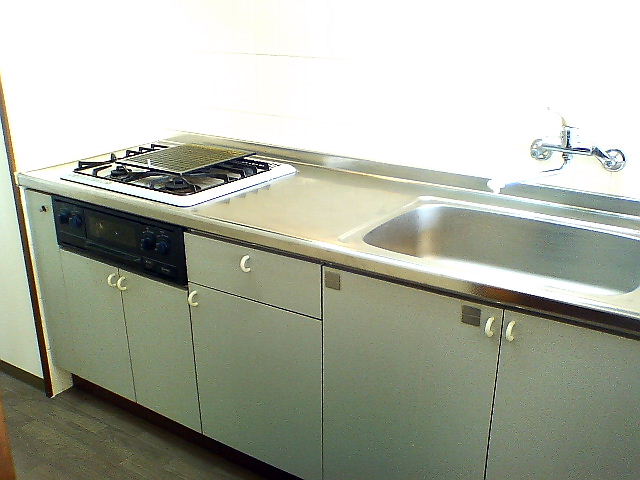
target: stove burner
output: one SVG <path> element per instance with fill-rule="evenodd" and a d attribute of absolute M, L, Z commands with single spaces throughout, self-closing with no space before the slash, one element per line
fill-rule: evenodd
<path fill-rule="evenodd" d="M 178 150 L 180 146 L 153 144 L 116 151 L 99 161 L 91 160 L 81 160 L 71 174 L 62 177 L 63 179 L 152 200 L 177 206 L 190 206 L 239 191 L 279 177 L 295 173 L 295 168 L 258 158 L 248 158 L 253 152 L 245 152 L 247 156 L 220 160 L 217 150 L 212 147 L 204 153 L 210 154 L 210 164 L 205 165 L 202 158 L 198 157 L 201 167 L 188 170 L 175 168 L 171 171 L 172 162 L 163 165 L 162 161 L 168 160 L 193 166 L 199 162 L 189 164 L 191 156 L 183 158 L 185 150 Z M 220 147 L 225 156 L 231 150 Z M 193 145 L 196 153 L 200 152 L 197 145 Z"/>
<path fill-rule="evenodd" d="M 115 169 L 111 170 L 110 175 L 111 177 L 116 178 L 120 178 L 128 176 L 132 174 L 132 170 L 122 165 L 118 165 Z"/>
<path fill-rule="evenodd" d="M 182 177 L 172 176 L 164 176 L 153 179 L 150 183 L 150 185 L 154 190 L 165 191 L 176 194 L 188 194 L 195 193 L 201 190 L 201 187 L 190 182 L 186 179 Z"/>

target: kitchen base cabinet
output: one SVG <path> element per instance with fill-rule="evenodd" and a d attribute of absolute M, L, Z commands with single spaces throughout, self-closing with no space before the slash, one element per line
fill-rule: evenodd
<path fill-rule="evenodd" d="M 556 479 L 571 480 L 636 479 L 640 477 L 640 342 L 625 338 L 532 316 L 506 311 L 504 321 L 505 329 L 514 321 L 511 333 L 514 341 L 508 341 L 504 331 L 502 340 L 487 468 L 487 480 L 520 479 Z"/>
<path fill-rule="evenodd" d="M 124 310 L 128 334 L 136 397 L 138 403 L 197 431 L 201 431 L 200 416 L 196 383 L 191 325 L 185 290 L 120 269 L 120 275 L 125 278 L 123 283 L 128 289 L 122 292 Z"/>
<path fill-rule="evenodd" d="M 462 301 L 354 274 L 324 269 L 333 276 L 332 287 L 324 287 L 323 348 L 324 362 L 323 467 L 325 480 L 354 480 L 483 479 L 502 320 L 502 309 L 475 306 L 467 320 L 475 325 L 461 322 Z M 492 316 L 494 336 L 486 337 L 484 327 Z"/>
<path fill-rule="evenodd" d="M 126 327 L 122 307 L 122 301 L 120 291 L 108 285 L 107 280 L 111 275 L 116 276 L 119 269 L 68 251 L 62 250 L 60 253 L 67 299 L 66 303 L 67 311 L 64 320 L 64 328 L 58 323 L 52 343 L 53 362 L 77 375 L 131 400 L 135 398 Z"/>
<path fill-rule="evenodd" d="M 190 318 L 185 290 L 120 269 L 66 250 L 60 251 L 67 296 L 67 312 L 63 329 L 57 324 L 52 350 L 54 362 L 73 373 L 195 430 L 201 431 Z"/>
<path fill-rule="evenodd" d="M 203 433 L 225 444 L 270 464 L 308 480 L 321 479 L 321 399 L 322 393 L 321 324 L 318 320 L 197 285 L 191 283 L 192 315 L 197 372 L 202 414 Z"/>

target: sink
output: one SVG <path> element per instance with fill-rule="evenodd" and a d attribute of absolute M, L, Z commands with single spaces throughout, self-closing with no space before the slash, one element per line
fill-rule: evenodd
<path fill-rule="evenodd" d="M 541 286 L 601 295 L 613 295 L 631 292 L 639 286 L 640 241 L 632 236 L 610 233 L 600 228 L 589 228 L 580 222 L 555 217 L 535 218 L 492 210 L 481 205 L 474 208 L 468 206 L 442 203 L 420 205 L 402 213 L 367 231 L 361 239 L 370 246 L 413 257 L 448 274 L 457 272 L 458 276 L 477 279 L 494 277 L 518 287 L 520 282 L 534 283 Z"/>

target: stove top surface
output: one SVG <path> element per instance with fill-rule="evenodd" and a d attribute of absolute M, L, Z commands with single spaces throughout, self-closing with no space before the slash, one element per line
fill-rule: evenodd
<path fill-rule="evenodd" d="M 217 147 L 191 144 L 179 145 L 154 144 L 125 150 L 123 154 L 112 153 L 106 161 L 80 161 L 74 171 L 61 177 L 63 179 L 178 206 L 191 206 L 296 172 L 292 166 L 253 156 L 254 152 Z"/>

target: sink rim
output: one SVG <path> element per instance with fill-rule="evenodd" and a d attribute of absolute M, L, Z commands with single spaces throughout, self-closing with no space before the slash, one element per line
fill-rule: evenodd
<path fill-rule="evenodd" d="M 365 236 L 379 227 L 409 212 L 428 206 L 438 206 L 460 208 L 467 210 L 553 224 L 562 227 L 575 228 L 614 236 L 640 242 L 640 231 L 629 228 L 557 215 L 475 202 L 431 196 L 421 196 L 399 208 L 358 226 L 342 234 L 338 240 L 350 248 L 356 248 L 363 254 L 379 259 L 384 258 L 388 263 L 416 267 L 428 273 L 460 281 L 529 293 L 535 292 L 547 296 L 551 293 L 591 299 L 611 299 L 617 296 L 630 295 L 640 289 L 640 275 L 630 281 L 632 285 L 631 289 L 607 288 L 594 284 L 542 275 L 496 265 L 470 262 L 474 267 L 469 269 L 451 268 L 457 263 L 463 263 L 456 259 L 422 257 L 387 249 L 368 243 L 364 240 Z M 531 280 L 526 286 L 513 287 L 525 278 Z M 557 208 L 558 212 L 567 209 Z M 595 217 L 600 217 L 596 212 Z"/>
<path fill-rule="evenodd" d="M 420 196 L 409 203 L 387 214 L 361 224 L 340 235 L 337 239 L 344 244 L 353 243 L 363 239 L 366 234 L 378 227 L 404 214 L 427 205 L 442 206 L 448 206 L 466 209 L 539 221 L 599 232 L 628 238 L 640 241 L 640 231 L 599 222 L 575 219 L 560 215 L 554 215 L 509 207 L 504 207 L 483 203 L 432 196 Z M 595 212 L 593 216 L 605 216 Z M 559 206 L 558 210 L 567 210 Z"/>

